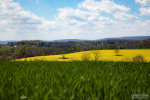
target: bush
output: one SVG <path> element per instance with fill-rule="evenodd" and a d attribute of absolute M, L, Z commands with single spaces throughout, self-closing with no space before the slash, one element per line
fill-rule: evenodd
<path fill-rule="evenodd" d="M 92 52 L 94 56 L 94 60 L 97 61 L 99 60 L 100 56 L 100 51 L 99 50 L 96 50 L 92 51 Z"/>
<path fill-rule="evenodd" d="M 68 59 L 70 58 L 65 57 L 65 55 L 61 55 L 63 56 L 59 59 Z"/>
<path fill-rule="evenodd" d="M 12 58 L 4 55 L 2 56 L 0 56 L 0 61 L 10 61 Z"/>
<path fill-rule="evenodd" d="M 90 59 L 90 54 L 86 52 L 85 52 L 81 54 L 83 55 L 81 57 L 82 61 L 89 61 Z"/>
<path fill-rule="evenodd" d="M 139 55 L 134 57 L 133 57 L 132 61 L 133 59 L 133 62 L 145 62 L 145 58 L 143 56 Z"/>

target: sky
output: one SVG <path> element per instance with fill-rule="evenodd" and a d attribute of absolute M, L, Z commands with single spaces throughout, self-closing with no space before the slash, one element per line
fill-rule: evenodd
<path fill-rule="evenodd" d="M 115 37 L 134 36 L 150 36 L 150 0 L 0 0 L 0 40 L 48 40 L 71 39 L 81 39 L 94 40 L 98 39 Z"/>

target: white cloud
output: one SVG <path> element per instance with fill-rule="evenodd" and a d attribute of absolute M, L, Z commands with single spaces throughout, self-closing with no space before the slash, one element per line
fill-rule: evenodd
<path fill-rule="evenodd" d="M 0 0 L 0 40 L 9 40 L 36 39 L 49 40 L 74 38 L 85 39 L 98 39 L 108 37 L 130 36 L 137 35 L 149 35 L 150 31 L 149 26 L 150 28 L 150 20 L 140 21 L 141 20 L 132 21 L 128 21 L 126 22 L 121 20 L 131 20 L 137 16 L 129 14 L 128 13 L 130 10 L 130 8 L 120 5 L 119 5 L 114 2 L 110 0 L 95 1 L 93 0 L 86 0 L 82 3 L 78 5 L 79 7 L 75 9 L 71 8 L 64 8 L 58 9 L 58 14 L 53 21 L 49 21 L 45 19 L 41 18 L 34 14 L 28 11 L 25 11 L 18 3 L 14 2 L 11 0 Z M 115 20 L 111 17 L 105 16 L 100 13 L 105 12 L 112 16 L 114 16 Z"/>
<path fill-rule="evenodd" d="M 99 14 L 100 13 L 89 11 L 84 11 L 79 9 L 66 8 L 62 9 L 59 9 L 59 15 L 57 16 L 59 19 L 59 20 L 69 23 L 71 23 L 78 22 L 75 24 L 85 22 L 88 24 L 88 23 L 92 23 L 96 21 L 105 21 L 105 22 L 109 20 L 112 20 L 108 17 L 104 17 Z"/>
<path fill-rule="evenodd" d="M 148 8 L 141 8 L 139 9 L 141 13 L 141 16 L 150 16 L 150 7 Z"/>
<path fill-rule="evenodd" d="M 99 1 L 89 0 L 85 0 L 85 1 L 77 6 L 80 8 L 87 9 L 91 11 L 102 12 L 108 13 L 111 14 L 115 12 L 121 11 L 126 12 L 127 12 L 131 9 L 130 8 L 120 5 L 117 4 L 113 2 L 115 1 L 109 0 L 103 0 Z"/>
<path fill-rule="evenodd" d="M 138 18 L 134 15 L 129 14 L 122 12 L 116 12 L 118 13 L 114 13 L 113 15 L 116 19 L 121 20 L 130 20 L 134 18 Z"/>
<path fill-rule="evenodd" d="M 1 39 L 30 39 L 34 38 L 35 39 L 39 39 L 41 34 L 41 32 L 45 31 L 48 27 L 49 31 L 52 27 L 52 23 L 50 27 L 45 25 L 46 24 L 51 23 L 43 19 L 28 11 L 25 11 L 19 4 L 14 2 L 11 0 L 1 0 L 0 3 L 0 30 L 4 30 L 2 31 L 0 31 L 1 37 Z M 7 35 L 8 34 L 10 35 Z"/>
<path fill-rule="evenodd" d="M 113 31 L 112 29 L 112 35 L 116 33 L 116 37 L 117 35 L 124 36 L 143 36 L 150 35 L 149 32 L 150 34 L 150 28 L 149 30 L 150 24 L 150 20 L 140 21 L 142 20 L 137 20 L 133 22 L 125 22 L 127 23 L 121 22 L 116 22 L 112 27 Z"/>
<path fill-rule="evenodd" d="M 135 0 L 135 2 L 140 4 L 141 5 L 146 6 L 150 6 L 150 0 Z"/>
<path fill-rule="evenodd" d="M 128 20 L 136 17 L 135 16 L 135 15 L 128 14 L 128 13 L 130 10 L 131 9 L 122 5 L 117 5 L 119 4 L 114 3 L 114 1 L 110 0 L 103 0 L 99 1 L 89 0 L 85 0 L 85 1 L 77 6 L 80 8 L 86 9 L 92 12 L 93 12 L 97 13 L 96 12 L 100 13 L 103 12 L 113 15 L 116 19 L 123 20 Z"/>

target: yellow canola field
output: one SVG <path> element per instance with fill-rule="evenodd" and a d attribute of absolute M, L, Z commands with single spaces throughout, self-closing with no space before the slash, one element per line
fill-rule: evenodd
<path fill-rule="evenodd" d="M 122 49 L 124 50 L 119 50 L 119 55 L 121 56 L 116 56 L 116 54 L 115 50 L 94 50 L 97 52 L 98 56 L 98 60 L 101 61 L 132 61 L 132 58 L 139 55 L 144 57 L 144 59 L 148 62 L 150 62 L 150 49 Z M 88 60 L 95 60 L 95 57 L 93 52 L 95 51 L 93 50 L 89 51 L 86 51 L 73 53 L 60 55 L 56 55 L 42 56 L 32 57 L 20 59 L 15 60 L 18 61 L 83 61 L 83 56 L 87 55 L 86 56 L 90 59 Z M 67 59 L 62 59 L 64 57 Z"/>

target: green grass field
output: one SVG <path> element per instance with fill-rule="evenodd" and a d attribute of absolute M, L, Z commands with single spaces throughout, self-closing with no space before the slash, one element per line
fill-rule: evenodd
<path fill-rule="evenodd" d="M 89 62 L 0 62 L 0 100 L 18 100 L 22 99 L 27 100 L 132 100 L 132 94 L 146 94 L 150 96 L 150 63 L 138 63 L 116 62 L 93 62 L 87 61 Z"/>

